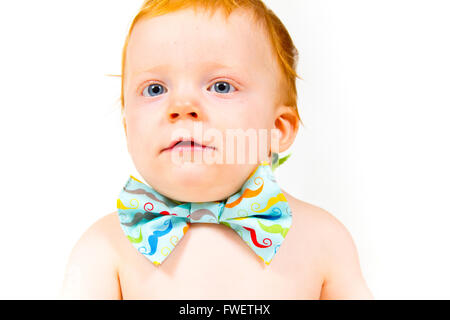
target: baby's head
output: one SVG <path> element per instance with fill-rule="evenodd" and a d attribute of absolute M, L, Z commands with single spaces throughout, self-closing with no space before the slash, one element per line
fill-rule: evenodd
<path fill-rule="evenodd" d="M 294 140 L 301 122 L 297 109 L 296 73 L 297 51 L 287 31 L 275 15 L 260 0 L 149 0 L 144 3 L 132 24 L 123 49 L 122 72 L 122 113 L 128 149 L 137 170 L 144 180 L 161 194 L 179 201 L 200 202 L 221 200 L 238 191 L 250 174 L 262 160 L 270 161 L 270 153 L 280 153 L 289 148 Z M 179 138 L 193 141 L 205 146 L 197 149 L 169 148 Z"/>

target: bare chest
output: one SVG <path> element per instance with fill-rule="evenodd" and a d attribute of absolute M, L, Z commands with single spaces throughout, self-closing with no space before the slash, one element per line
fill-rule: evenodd
<path fill-rule="evenodd" d="M 124 245 L 121 255 L 119 270 L 120 285 L 123 299 L 308 299 L 319 299 L 321 286 L 321 279 L 314 265 L 314 260 L 308 255 L 305 247 L 295 241 L 295 234 L 288 235 L 270 265 L 266 266 L 263 262 L 234 231 L 221 225 L 205 224 L 194 224 L 175 247 L 161 266 L 155 266 L 134 248 L 130 244 Z"/>

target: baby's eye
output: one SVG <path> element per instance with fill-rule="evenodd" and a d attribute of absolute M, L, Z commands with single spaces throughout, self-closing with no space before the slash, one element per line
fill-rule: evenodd
<path fill-rule="evenodd" d="M 147 97 L 151 96 L 155 96 L 164 93 L 164 88 L 162 85 L 158 84 L 152 84 L 147 86 L 146 86 L 143 91 L 143 95 Z M 235 87 L 229 83 L 224 81 L 220 81 L 215 83 L 212 87 L 213 87 L 220 93 L 228 93 L 230 92 L 230 88 L 234 88 L 233 92 L 236 91 Z"/>
<path fill-rule="evenodd" d="M 147 97 L 150 96 L 155 96 L 159 94 L 164 92 L 164 88 L 162 85 L 158 84 L 152 84 L 150 85 L 145 87 L 143 91 L 143 95 Z"/>
<path fill-rule="evenodd" d="M 212 87 L 214 87 L 220 93 L 228 93 L 230 89 L 230 86 L 234 88 L 234 86 L 227 82 L 223 81 L 218 81 L 220 82 L 216 82 Z"/>

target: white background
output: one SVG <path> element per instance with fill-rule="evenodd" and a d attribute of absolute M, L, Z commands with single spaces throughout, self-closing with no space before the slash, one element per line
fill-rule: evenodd
<path fill-rule="evenodd" d="M 326 209 L 339 219 L 351 233 L 358 249 L 362 269 L 368 285 L 377 299 L 448 299 L 450 260 L 449 150 L 450 86 L 449 1 L 427 0 L 338 0 L 265 0 L 287 26 L 300 53 L 299 112 L 305 124 L 290 151 L 294 154 L 276 173 L 280 185 L 293 196 Z M 126 149 L 124 132 L 120 122 L 120 79 L 104 76 L 121 72 L 121 50 L 131 20 L 141 4 L 141 0 L 44 1 L 1 1 L 0 6 L 1 177 L 0 298 L 48 299 L 56 297 L 61 286 L 65 265 L 71 249 L 84 231 L 97 219 L 114 211 L 119 190 L 134 169 Z"/>

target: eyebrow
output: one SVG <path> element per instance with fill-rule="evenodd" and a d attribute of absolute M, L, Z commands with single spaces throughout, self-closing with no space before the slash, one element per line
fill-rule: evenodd
<path fill-rule="evenodd" d="M 143 70 L 133 73 L 133 76 L 136 76 L 145 73 L 158 72 L 170 69 L 172 68 L 172 64 L 158 64 L 147 69 Z M 233 70 L 236 68 L 221 63 L 212 61 L 213 62 L 209 62 L 203 63 L 203 68 L 207 70 L 212 69 L 222 69 Z"/>

